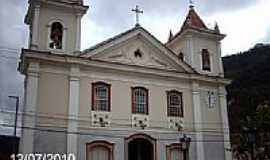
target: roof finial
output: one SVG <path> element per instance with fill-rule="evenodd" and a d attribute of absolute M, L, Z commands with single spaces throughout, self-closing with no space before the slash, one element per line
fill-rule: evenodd
<path fill-rule="evenodd" d="M 139 14 L 143 14 L 143 11 L 141 10 L 139 10 L 139 6 L 137 4 L 135 9 L 132 9 L 132 11 L 136 13 L 136 26 L 139 26 Z"/>
<path fill-rule="evenodd" d="M 173 38 L 174 36 L 171 29 L 170 29 L 169 33 L 168 42 L 170 42 Z"/>
<path fill-rule="evenodd" d="M 189 0 L 189 8 L 192 9 L 194 8 L 194 4 L 193 0 Z"/>
<path fill-rule="evenodd" d="M 215 32 L 220 33 L 220 31 L 217 21 L 215 21 L 215 27 L 214 28 Z"/>

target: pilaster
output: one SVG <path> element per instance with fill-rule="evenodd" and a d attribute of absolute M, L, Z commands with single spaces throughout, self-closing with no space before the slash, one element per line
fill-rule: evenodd
<path fill-rule="evenodd" d="M 194 37 L 191 35 L 186 36 L 187 38 L 187 42 L 188 54 L 191 54 L 189 55 L 189 59 L 188 61 L 190 65 L 194 68 L 196 68 L 196 64 L 194 58 Z"/>
<path fill-rule="evenodd" d="M 194 118 L 194 122 L 196 138 L 196 142 L 197 160 L 203 160 L 205 159 L 204 150 L 204 144 L 199 141 L 202 141 L 203 139 L 203 135 L 201 131 L 202 131 L 202 115 L 200 97 L 199 83 L 197 82 L 192 82 L 192 94 L 193 106 Z"/>
<path fill-rule="evenodd" d="M 221 42 L 219 41 L 218 40 L 217 45 L 218 56 L 219 70 L 219 75 L 222 77 L 224 77 L 224 72 L 222 58 L 222 57 L 221 53 L 222 55 L 221 50 Z"/>
<path fill-rule="evenodd" d="M 77 143 L 78 134 L 77 136 L 78 128 L 78 122 L 79 104 L 79 95 L 80 81 L 79 76 L 80 72 L 80 68 L 75 66 L 72 66 L 70 69 L 69 88 L 69 103 L 68 114 L 69 112 L 68 121 L 68 125 L 67 144 L 67 153 L 75 154 L 77 158 L 77 148 L 78 141 Z"/>
<path fill-rule="evenodd" d="M 232 160 L 232 152 L 230 151 L 231 147 L 230 138 L 230 132 L 228 118 L 227 107 L 227 103 L 226 94 L 227 94 L 224 86 L 220 86 L 219 89 L 219 99 L 220 107 L 222 122 L 223 131 L 224 137 L 224 143 L 225 159 L 228 160 Z"/>
<path fill-rule="evenodd" d="M 34 132 L 36 116 L 37 104 L 38 90 L 39 70 L 40 67 L 38 63 L 31 62 L 27 71 L 26 79 L 25 94 L 25 99 L 23 112 L 24 112 L 23 116 L 22 129 L 22 136 L 20 145 L 20 149 L 21 153 L 25 154 L 30 153 L 34 153 Z"/>
<path fill-rule="evenodd" d="M 75 50 L 75 54 L 80 52 L 81 48 L 81 21 L 82 15 L 81 13 L 77 13 L 76 16 L 76 39 Z"/>
<path fill-rule="evenodd" d="M 32 25 L 32 37 L 30 47 L 32 49 L 38 49 L 38 38 L 39 22 L 40 8 L 40 4 L 35 4 L 34 7 L 33 12 L 34 10 L 34 13 Z"/>

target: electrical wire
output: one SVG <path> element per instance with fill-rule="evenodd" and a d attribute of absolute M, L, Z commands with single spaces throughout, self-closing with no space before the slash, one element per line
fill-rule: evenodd
<path fill-rule="evenodd" d="M 90 114 L 86 115 L 78 115 L 78 116 L 74 114 L 70 114 L 56 113 L 38 112 L 30 111 L 24 112 L 26 111 L 21 111 L 23 112 L 18 112 L 18 114 L 26 115 L 27 114 L 36 114 L 34 115 L 40 117 L 44 117 L 49 116 L 47 117 L 55 116 L 54 118 L 58 119 L 56 118 L 67 120 L 76 120 L 73 118 L 87 118 L 85 119 L 77 119 L 78 121 L 82 120 L 81 121 L 87 120 L 92 117 L 91 116 Z M 196 122 L 182 121 L 181 125 L 182 124 L 199 124 L 216 125 L 221 125 L 224 123 L 220 122 Z M 127 120 L 131 121 L 133 119 L 123 118 L 109 118 L 112 120 L 126 121 Z M 15 114 L 15 111 L 9 110 L 0 110 L 0 113 L 8 113 Z M 150 120 L 149 121 L 149 122 L 164 123 L 168 124 L 168 121 Z M 182 120 L 183 118 L 180 118 L 180 122 Z M 226 129 L 225 127 L 224 129 Z"/>
<path fill-rule="evenodd" d="M 17 126 L 17 128 L 29 130 L 39 131 L 44 132 L 51 132 L 58 133 L 71 134 L 82 135 L 86 135 L 100 137 L 118 138 L 126 138 L 126 136 L 124 135 L 114 135 L 110 134 L 92 133 L 80 131 L 81 132 L 72 132 L 65 130 L 47 129 L 35 127 L 23 126 Z M 227 142 L 231 142 L 228 140 L 229 141 L 222 140 L 218 140 L 209 139 L 205 140 L 191 140 L 191 142 L 200 142 L 204 143 L 209 142 L 218 142 L 222 143 Z M 169 141 L 176 140 L 180 140 L 177 138 L 159 138 L 157 140 Z M 16 127 L 14 125 L 6 124 L 2 123 L 2 125 L 0 122 L 0 126 L 8 127 L 12 128 Z M 180 132 L 179 135 L 182 135 Z"/>
<path fill-rule="evenodd" d="M 18 112 L 18 114 L 32 114 L 30 113 L 42 116 L 60 116 L 68 117 L 73 118 L 71 117 L 76 118 L 90 118 L 90 114 L 81 114 L 81 112 L 79 116 L 74 114 L 55 113 L 42 112 L 34 111 L 26 111 L 28 112 L 22 111 L 24 112 Z M 221 122 L 191 122 L 185 121 L 182 123 L 187 124 L 214 124 L 219 125 L 224 123 Z M 0 110 L 0 112 L 7 113 L 15 113 L 14 111 L 10 110 Z M 168 121 L 148 120 L 151 122 L 168 123 Z M 122 118 L 113 118 L 113 120 L 130 120 L 132 119 Z M 178 117 L 181 119 L 184 119 L 180 117 Z M 6 106 L 5 108 L 7 108 Z M 57 118 L 59 118 L 57 117 L 55 117 Z M 62 117 L 59 117 L 60 118 Z"/>
<path fill-rule="evenodd" d="M 217 128 L 211 127 L 213 128 L 207 128 L 203 127 L 199 128 L 202 130 L 198 130 L 194 131 L 194 126 L 193 128 L 183 127 L 184 131 L 186 130 L 188 132 L 197 133 L 201 132 L 204 133 L 223 134 L 230 134 L 229 131 L 229 129 L 223 129 L 223 131 L 219 131 L 223 128 L 221 127 Z M 29 116 L 34 118 L 30 121 L 28 119 L 28 123 L 34 123 L 46 125 L 53 125 L 56 127 L 60 127 L 55 124 L 57 123 L 53 123 L 43 122 L 44 121 L 45 121 L 44 119 L 52 120 L 53 119 L 58 119 L 59 121 L 59 118 L 51 117 L 44 118 L 43 116 L 37 115 L 31 115 Z M 64 121 L 70 121 L 68 120 L 75 121 L 81 123 L 80 126 L 88 128 L 91 127 L 90 125 L 81 125 L 84 123 L 92 124 L 92 119 L 91 121 L 90 116 L 88 120 L 69 119 L 67 118 L 60 119 Z M 114 128 L 114 126 L 121 127 L 132 127 L 131 123 L 120 123 L 112 122 L 110 123 Z M 150 128 L 160 130 L 174 131 L 175 133 L 175 129 L 171 129 L 166 127 L 158 126 L 151 126 L 146 128 Z M 131 122 L 131 119 L 126 119 L 130 122 Z M 41 121 L 36 121 L 36 119 L 38 119 Z M 112 121 L 113 121 L 113 119 L 109 119 Z M 164 132 L 170 134 L 172 133 Z M 14 113 L 15 112 L 11 113 L 14 114 Z M 95 127 L 95 126 L 91 126 L 93 127 Z M 43 121 L 42 120 L 40 119 L 43 119 Z M 22 115 L 24 115 L 23 113 Z M 168 122 L 167 123 L 168 125 Z"/>

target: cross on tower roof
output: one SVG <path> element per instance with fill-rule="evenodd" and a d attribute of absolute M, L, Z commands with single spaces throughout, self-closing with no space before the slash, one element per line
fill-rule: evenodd
<path fill-rule="evenodd" d="M 139 14 L 143 14 L 143 11 L 141 10 L 139 10 L 139 6 L 137 4 L 135 9 L 132 9 L 133 13 L 134 11 L 136 15 L 136 26 L 139 25 Z"/>
<path fill-rule="evenodd" d="M 189 0 L 189 7 L 192 8 L 194 7 L 194 3 L 193 0 Z"/>

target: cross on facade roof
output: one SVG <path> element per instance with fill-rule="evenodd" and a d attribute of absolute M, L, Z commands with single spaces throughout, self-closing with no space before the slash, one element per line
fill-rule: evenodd
<path fill-rule="evenodd" d="M 136 15 L 136 25 L 139 25 L 139 14 L 143 14 L 143 11 L 141 10 L 139 10 L 139 6 L 137 4 L 135 9 L 132 9 L 133 13 L 134 11 Z"/>

